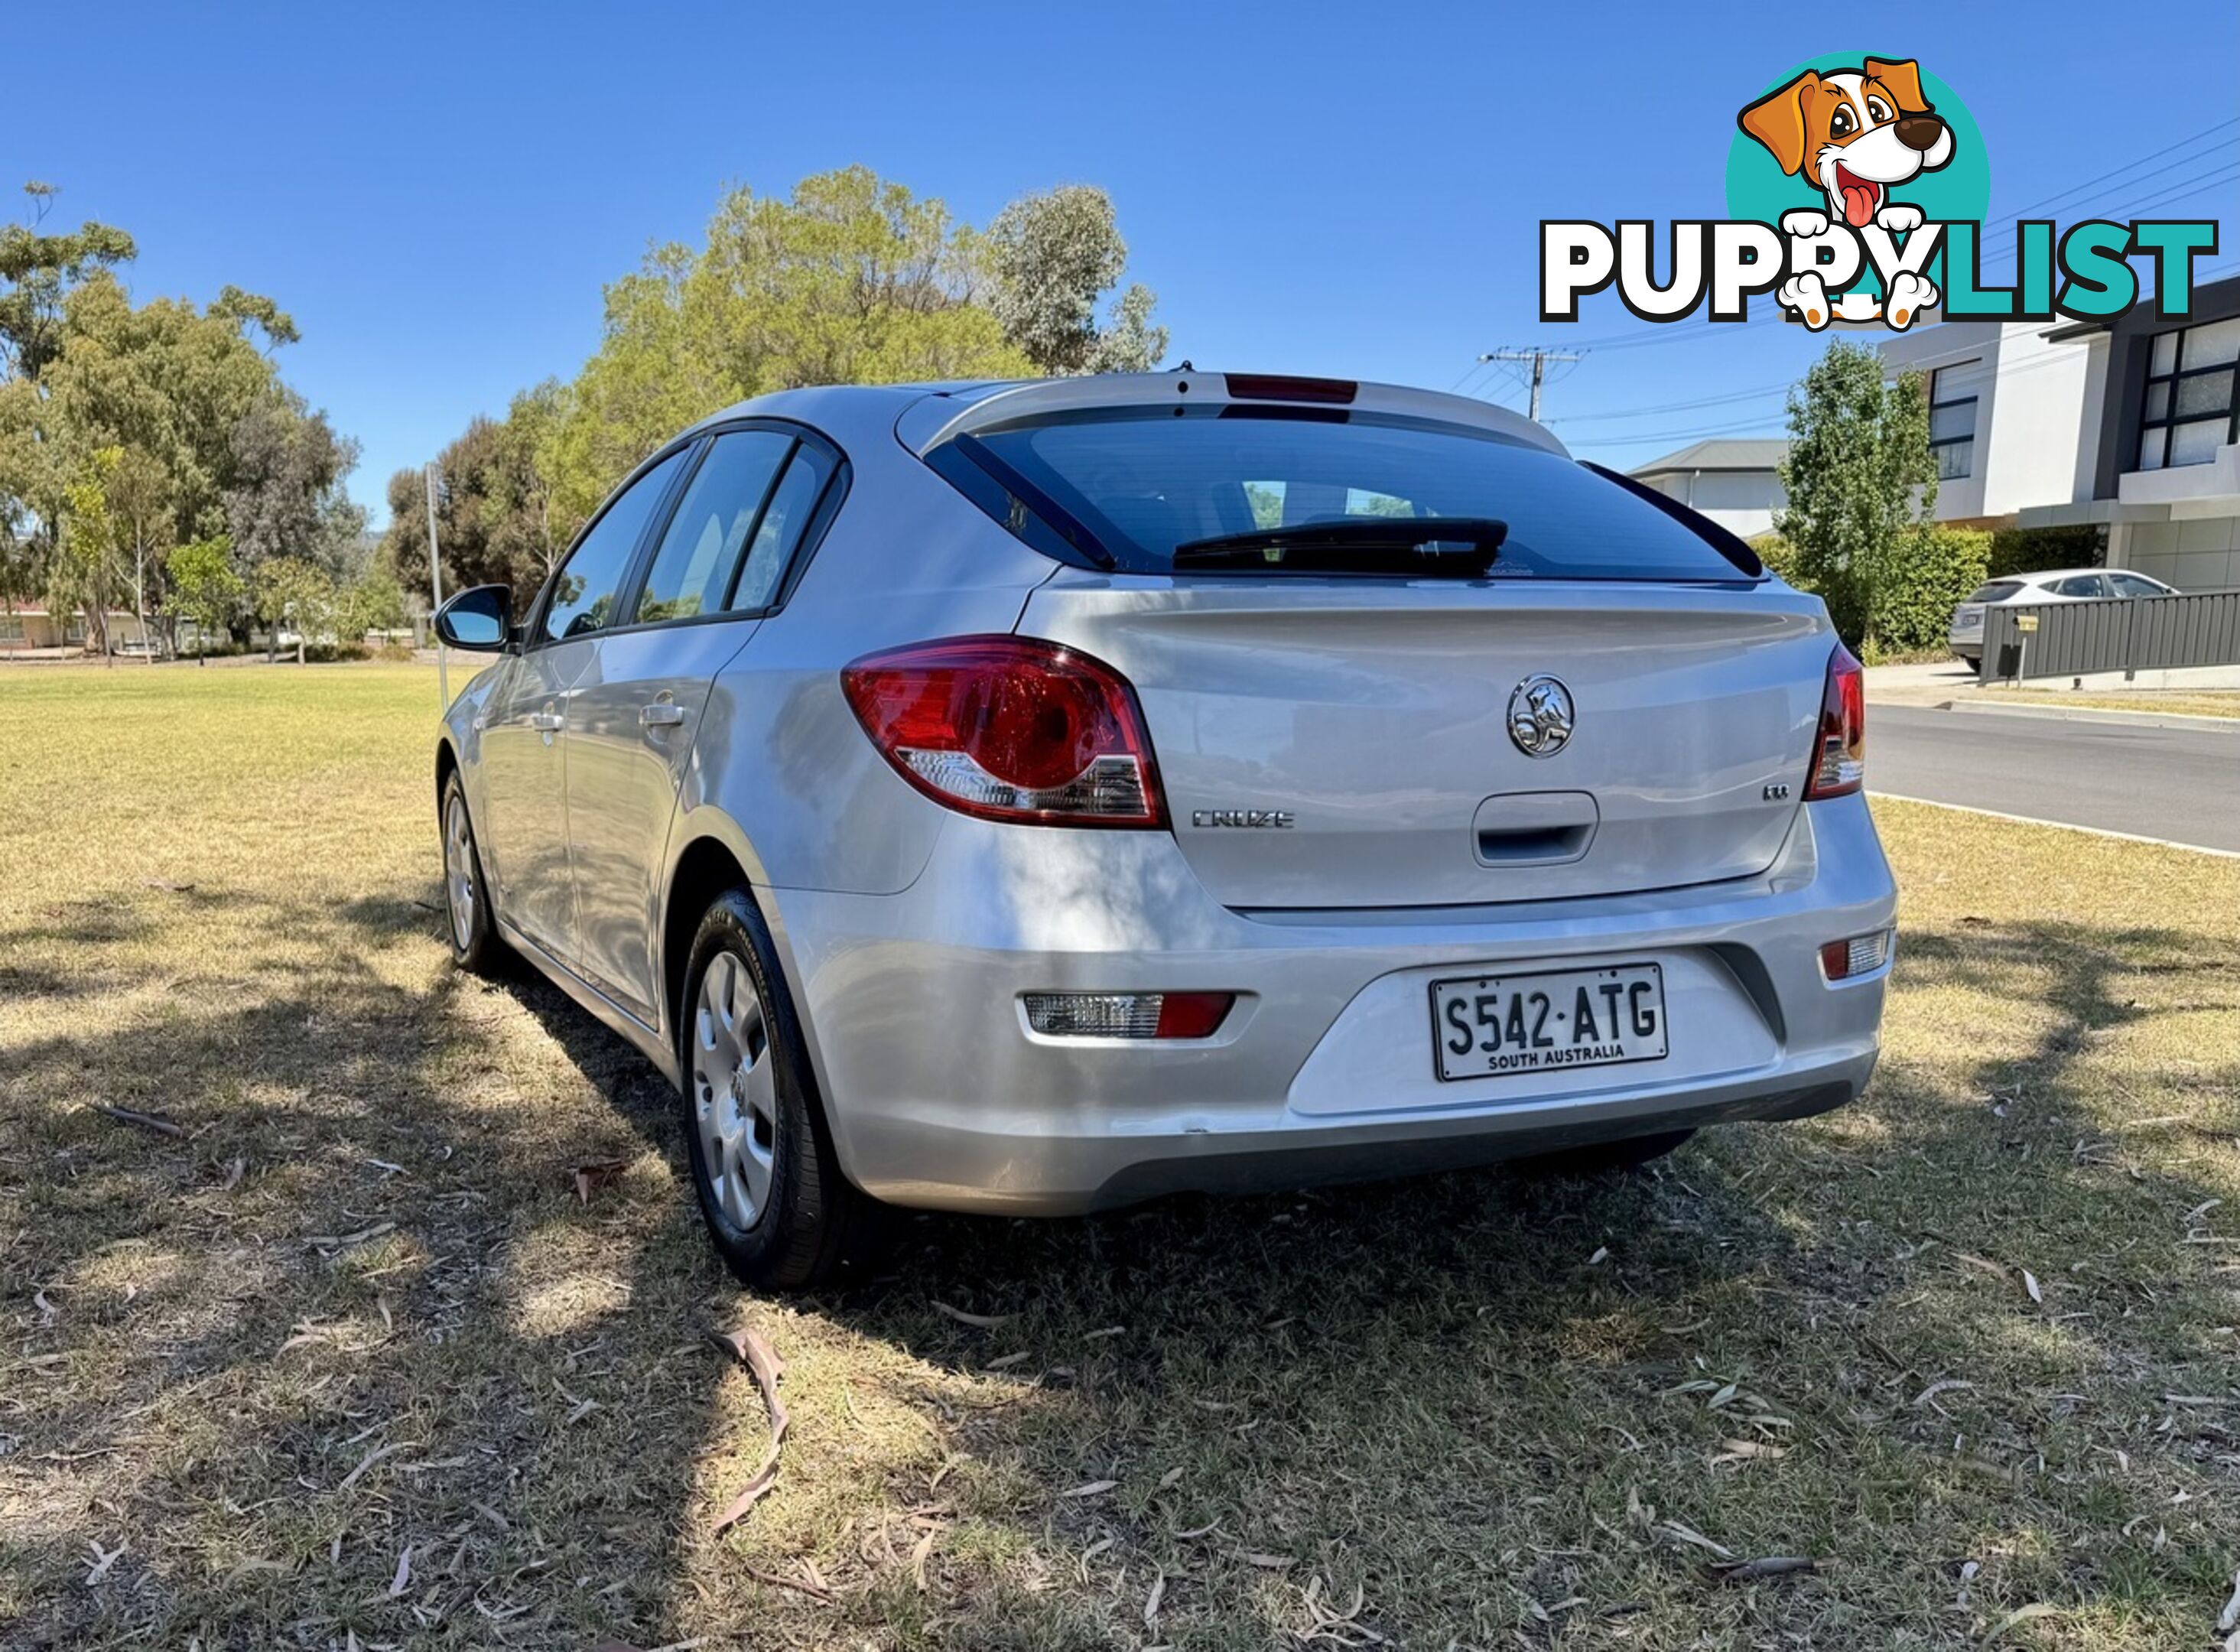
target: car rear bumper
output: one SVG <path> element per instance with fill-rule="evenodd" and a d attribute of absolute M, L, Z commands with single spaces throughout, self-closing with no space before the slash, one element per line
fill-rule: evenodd
<path fill-rule="evenodd" d="M 1672 891 L 1498 906 L 1316 913 L 1237 913 L 1206 895 L 1170 834 L 1018 829 L 951 817 L 921 879 L 902 895 L 868 896 L 794 889 L 760 890 L 777 936 L 843 1169 L 867 1193 L 904 1206 L 1042 1214 L 1079 1212 L 1184 1189 L 1241 1190 L 1413 1172 L 1730 1119 L 1802 1117 L 1856 1097 L 1875 1066 L 1887 969 L 1833 985 L 1821 976 L 1817 949 L 1826 942 L 1890 928 L 1896 892 L 1863 797 L 1807 804 L 1775 865 L 1757 877 Z M 1429 984 L 1445 976 L 1644 961 L 1663 968 L 1671 1048 L 1663 1062 L 1447 1082 L 1436 1076 Z M 1019 995 L 1044 990 L 1230 991 L 1243 996 L 1213 1037 L 1189 1042 L 1053 1039 L 1030 1030 Z"/>

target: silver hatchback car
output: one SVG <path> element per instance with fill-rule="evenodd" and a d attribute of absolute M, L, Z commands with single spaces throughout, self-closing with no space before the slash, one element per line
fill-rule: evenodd
<path fill-rule="evenodd" d="M 516 951 L 642 1050 L 678 1085 L 698 1199 L 722 1254 L 750 1282 L 798 1286 L 829 1273 L 880 1204 L 1024 1214 L 1077 1213 L 1181 1190 L 1268 1188 L 1551 1154 L 1574 1163 L 1638 1163 L 1715 1120 L 1801 1118 L 1853 1099 L 1876 1064 L 1896 894 L 1862 791 L 1863 683 L 1819 602 L 1770 576 L 1742 542 L 1663 496 L 1570 456 L 1545 430 L 1476 401 L 1364 383 L 1188 371 L 1020 383 L 799 390 L 743 403 L 679 436 L 627 479 L 518 619 L 502 586 L 462 592 L 438 616 L 448 644 L 500 654 L 448 709 L 435 759 L 453 943 L 468 968 Z"/>

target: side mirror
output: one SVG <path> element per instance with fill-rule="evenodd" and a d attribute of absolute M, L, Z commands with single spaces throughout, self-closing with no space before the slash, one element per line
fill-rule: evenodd
<path fill-rule="evenodd" d="M 463 590 L 446 602 L 435 616 L 435 629 L 439 640 L 449 647 L 469 651 L 501 652 L 508 647 L 511 637 L 510 590 L 504 584 L 490 584 Z"/>

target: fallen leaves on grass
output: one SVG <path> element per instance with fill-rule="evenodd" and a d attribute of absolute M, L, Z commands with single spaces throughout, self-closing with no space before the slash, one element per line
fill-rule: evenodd
<path fill-rule="evenodd" d="M 1366 1600 L 1363 1586 L 1357 1584 L 1350 1606 L 1342 1612 L 1324 1602 L 1325 1581 L 1317 1574 L 1303 1592 L 1303 1602 L 1313 1627 L 1303 1635 L 1295 1631 L 1295 1638 L 1303 1642 L 1326 1640 L 1338 1645 L 1356 1647 L 1383 1644 L 1386 1637 L 1358 1622 Z"/>
<path fill-rule="evenodd" d="M 710 1340 L 748 1367 L 759 1388 L 770 1421 L 770 1439 L 763 1462 L 717 1519 L 713 1531 L 719 1535 L 741 1519 L 775 1487 L 783 1437 L 790 1425 L 790 1415 L 777 1389 L 785 1365 L 774 1347 L 762 1333 L 750 1327 L 727 1333 L 709 1333 Z"/>
<path fill-rule="evenodd" d="M 165 1116 L 103 1103 L 96 1103 L 94 1109 L 117 1122 L 130 1124 L 169 1138 L 183 1139 L 187 1135 L 186 1129 Z"/>
<path fill-rule="evenodd" d="M 197 886 L 194 883 L 160 879 L 143 879 L 143 887 L 160 891 L 178 894 L 191 893 Z"/>
<path fill-rule="evenodd" d="M 1015 1315 L 982 1315 L 963 1310 L 937 1300 L 930 1303 L 936 1311 L 960 1323 L 978 1329 L 995 1329 L 1009 1323 Z"/>
<path fill-rule="evenodd" d="M 2055 1615 L 2059 1609 L 2049 1603 L 2033 1602 L 2010 1613 L 1990 1629 L 1984 1638 L 1984 1644 L 1988 1645 L 1997 1641 L 2010 1629 L 2033 1620 Z"/>
<path fill-rule="evenodd" d="M 1658 1533 L 1675 1541 L 1707 1550 L 1724 1561 L 1732 1561 L 1735 1557 L 1732 1550 L 1680 1522 L 1668 1519 L 1656 1529 Z"/>
<path fill-rule="evenodd" d="M 1722 1441 L 1720 1451 L 1711 1456 L 1710 1462 L 1715 1466 L 1752 1459 L 1778 1460 L 1788 1455 L 1788 1448 L 1769 1442 L 1736 1438 Z"/>
<path fill-rule="evenodd" d="M 1769 1556 L 1716 1565 L 1709 1569 L 1712 1577 L 1722 1584 L 1741 1584 L 1774 1577 L 1818 1572 L 1820 1563 L 1813 1558 L 1797 1556 Z"/>
<path fill-rule="evenodd" d="M 1111 1479 L 1099 1479 L 1077 1486 L 1058 1494 L 1062 1499 L 1079 1499 L 1102 1495 L 1116 1489 L 1119 1482 Z"/>
<path fill-rule="evenodd" d="M 355 1246 L 384 1236 L 395 1230 L 397 1224 L 392 1221 L 383 1221 L 350 1234 L 332 1236 L 323 1235 L 307 1236 L 303 1242 L 312 1247 L 325 1249 L 339 1249 Z"/>
<path fill-rule="evenodd" d="M 581 1203 L 588 1207 L 593 1192 L 612 1186 L 618 1182 L 629 1168 L 630 1161 L 624 1157 L 589 1162 L 572 1167 L 573 1182 Z"/>
<path fill-rule="evenodd" d="M 335 1489 L 337 1494 L 347 1490 L 377 1462 L 401 1451 L 419 1449 L 420 1442 L 396 1442 L 369 1452 Z"/>
<path fill-rule="evenodd" d="M 83 1581 L 85 1587 L 90 1588 L 99 1583 L 120 1557 L 126 1554 L 128 1545 L 122 1540 L 114 1551 L 103 1551 L 97 1541 L 89 1539 L 87 1545 L 93 1561 Z"/>
<path fill-rule="evenodd" d="M 1913 1407 L 1917 1409 L 1932 1405 L 1937 1397 L 1943 1393 L 1972 1389 L 1976 1385 L 1970 1381 L 1957 1379 L 1941 1379 L 1930 1384 L 1916 1396 L 1912 1402 Z"/>

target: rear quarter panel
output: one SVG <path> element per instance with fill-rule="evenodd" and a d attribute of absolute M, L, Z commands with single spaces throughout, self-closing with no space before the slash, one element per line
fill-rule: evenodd
<path fill-rule="evenodd" d="M 730 843 L 756 884 L 863 894 L 890 894 L 910 887 L 925 866 L 946 813 L 906 784 L 872 745 L 844 700 L 840 675 L 850 662 L 875 650 L 938 637 L 1011 630 L 1030 591 L 1057 566 L 1012 538 L 897 444 L 890 407 L 880 422 L 817 421 L 848 456 L 852 475 L 846 501 L 788 600 L 716 678 L 682 788 L 670 856 L 672 866 L 696 838 L 710 836 Z"/>

